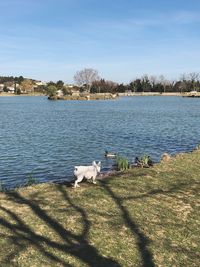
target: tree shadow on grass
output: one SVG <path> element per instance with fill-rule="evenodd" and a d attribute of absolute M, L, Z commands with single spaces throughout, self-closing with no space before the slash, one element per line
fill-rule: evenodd
<path fill-rule="evenodd" d="M 6 194 L 9 201 L 13 203 L 15 207 L 23 204 L 23 208 L 28 207 L 37 220 L 39 220 L 58 236 L 61 241 L 56 241 L 44 235 L 37 232 L 37 224 L 34 228 L 29 226 L 26 222 L 26 218 L 22 218 L 14 209 L 8 208 L 1 205 L 0 209 L 4 216 L 0 217 L 0 226 L 4 228 L 6 233 L 0 233 L 1 238 L 8 241 L 14 249 L 11 248 L 3 260 L 1 260 L 1 266 L 11 266 L 11 261 L 13 266 L 20 266 L 16 263 L 12 261 L 22 253 L 27 250 L 27 246 L 32 246 L 44 256 L 43 262 L 52 262 L 52 267 L 56 264 L 63 266 L 73 266 L 66 260 L 67 256 L 72 256 L 79 260 L 80 262 L 92 267 L 120 267 L 120 264 L 116 261 L 110 258 L 102 256 L 96 247 L 90 244 L 88 236 L 91 228 L 91 223 L 88 217 L 86 210 L 79 206 L 69 195 L 66 185 L 57 185 L 55 192 L 61 194 L 66 206 L 61 211 L 67 213 L 69 207 L 75 211 L 80 217 L 82 230 L 80 234 L 76 234 L 72 231 L 64 227 L 58 220 L 51 216 L 41 207 L 44 203 L 48 204 L 45 198 L 39 199 L 36 192 L 30 195 L 28 200 L 17 192 L 7 192 Z M 182 189 L 187 188 L 188 184 L 183 182 L 174 185 L 165 190 L 161 188 L 153 189 L 143 194 L 128 197 L 120 196 L 115 192 L 114 192 L 109 184 L 109 180 L 104 179 L 99 181 L 99 182 L 116 205 L 124 222 L 132 233 L 134 240 L 136 237 L 138 249 L 140 253 L 142 261 L 141 267 L 153 267 L 155 266 L 151 252 L 149 248 L 150 241 L 140 229 L 129 212 L 125 204 L 125 201 L 155 196 L 156 195 L 169 195 L 173 194 Z"/>
<path fill-rule="evenodd" d="M 6 215 L 0 218 L 0 225 L 10 233 L 1 237 L 15 244 L 15 250 L 5 256 L 1 263 L 2 265 L 11 264 L 12 260 L 26 249 L 28 245 L 35 247 L 47 259 L 62 266 L 72 266 L 64 259 L 51 252 L 53 250 L 58 252 L 65 256 L 69 255 L 73 256 L 81 262 L 92 267 L 120 267 L 120 264 L 113 259 L 102 256 L 94 246 L 89 243 L 88 238 L 88 234 L 90 230 L 91 224 L 88 218 L 86 211 L 74 203 L 68 195 L 66 190 L 63 185 L 58 185 L 57 188 L 62 194 L 67 204 L 71 206 L 81 217 L 83 231 L 79 234 L 76 234 L 69 230 L 64 228 L 56 219 L 49 215 L 45 210 L 41 208 L 39 204 L 22 196 L 17 192 L 7 192 L 6 194 L 10 201 L 16 204 L 28 207 L 31 211 L 43 224 L 48 225 L 51 231 L 55 232 L 58 237 L 63 241 L 61 242 L 56 241 L 36 232 L 37 226 L 34 229 L 29 227 L 15 212 L 0 205 L 0 210 Z M 19 266 L 16 264 L 12 263 L 12 266 Z M 46 247 L 49 247 L 48 251 Z"/>
<path fill-rule="evenodd" d="M 132 218 L 125 204 L 126 200 L 135 200 L 145 198 L 151 198 L 156 195 L 167 196 L 179 199 L 179 197 L 175 195 L 179 192 L 184 195 L 184 191 L 189 187 L 191 187 L 191 182 L 179 182 L 171 186 L 167 189 L 157 188 L 141 194 L 134 196 L 120 196 L 112 190 L 109 184 L 110 181 L 105 179 L 100 180 L 101 185 L 107 192 L 111 197 L 117 206 L 126 225 L 129 228 L 133 235 L 137 240 L 137 244 L 142 260 L 142 267 L 154 267 L 155 265 L 153 259 L 152 254 L 148 247 L 150 243 L 150 241 L 145 235 L 139 228 L 139 226 L 135 223 L 134 218 Z M 198 190 L 199 182 L 193 182 L 193 186 L 192 191 L 197 194 Z M 177 227 L 177 221 L 176 224 Z"/>
<path fill-rule="evenodd" d="M 185 193 L 184 191 L 188 189 L 186 188 L 190 188 L 190 190 L 192 190 L 193 193 L 198 194 L 199 190 L 199 187 L 200 183 L 198 182 L 193 182 L 192 184 L 196 187 L 194 187 L 191 189 L 191 182 L 180 182 L 176 184 L 175 184 L 167 189 L 158 188 L 149 190 L 148 192 L 144 193 L 135 196 L 125 197 L 120 198 L 125 201 L 128 200 L 133 200 L 145 198 L 150 198 L 153 196 L 158 195 L 165 196 L 169 196 L 172 198 L 180 199 L 177 197 L 177 193 L 181 193 L 183 196 Z"/>
<path fill-rule="evenodd" d="M 105 180 L 100 181 L 100 182 L 103 187 L 111 197 L 117 206 L 126 225 L 130 230 L 131 231 L 134 238 L 136 238 L 137 242 L 138 249 L 140 253 L 142 261 L 142 263 L 141 267 L 154 267 L 155 265 L 153 261 L 152 253 L 151 252 L 148 247 L 150 241 L 139 228 L 139 227 L 131 216 L 128 210 L 123 203 L 124 199 L 120 197 L 115 193 L 113 191 L 109 185 L 109 182 Z"/>

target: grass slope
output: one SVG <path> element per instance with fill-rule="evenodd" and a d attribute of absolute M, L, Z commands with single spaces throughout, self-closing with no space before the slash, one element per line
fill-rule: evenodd
<path fill-rule="evenodd" d="M 161 163 L 150 169 L 134 169 L 122 174 L 118 174 L 108 179 L 99 180 L 97 186 L 90 183 L 83 183 L 80 188 L 74 189 L 65 185 L 45 184 L 36 185 L 15 191 L 0 194 L 0 266 L 32 266 L 90 266 L 99 267 L 140 266 L 144 267 L 159 266 L 199 266 L 200 258 L 199 235 L 198 231 L 199 221 L 199 198 L 198 194 L 199 180 L 200 150 L 191 153 L 179 155 L 166 163 Z"/>

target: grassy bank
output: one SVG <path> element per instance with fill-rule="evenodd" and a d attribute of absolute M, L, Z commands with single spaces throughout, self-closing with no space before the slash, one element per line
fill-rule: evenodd
<path fill-rule="evenodd" d="M 198 150 L 192 153 L 179 155 L 168 162 L 159 164 L 150 169 L 134 169 L 122 174 L 118 174 L 112 177 L 99 180 L 96 185 L 89 183 L 83 183 L 80 188 L 75 189 L 65 185 L 47 184 L 41 184 L 6 193 L 0 193 L 0 266 L 82 266 L 106 267 L 123 266 L 145 267 L 158 266 L 191 266 L 199 266 L 200 254 L 198 227 L 199 221 L 199 198 L 198 194 L 199 182 L 200 151 Z"/>

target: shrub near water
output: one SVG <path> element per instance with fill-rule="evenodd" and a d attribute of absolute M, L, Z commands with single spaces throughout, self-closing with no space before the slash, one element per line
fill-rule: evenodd
<path fill-rule="evenodd" d="M 33 177 L 32 173 L 28 176 L 25 186 L 29 186 L 33 185 L 37 183 L 36 179 Z"/>
<path fill-rule="evenodd" d="M 139 159 L 139 161 L 142 167 L 147 167 L 152 166 L 153 162 L 150 156 L 148 155 L 144 155 L 140 157 L 142 158 Z"/>
<path fill-rule="evenodd" d="M 121 171 L 125 171 L 125 170 L 129 169 L 129 164 L 128 159 L 124 157 L 119 156 L 116 158 L 116 162 L 117 170 Z"/>
<path fill-rule="evenodd" d="M 6 190 L 6 189 L 3 183 L 0 181 L 0 192 L 5 192 Z"/>

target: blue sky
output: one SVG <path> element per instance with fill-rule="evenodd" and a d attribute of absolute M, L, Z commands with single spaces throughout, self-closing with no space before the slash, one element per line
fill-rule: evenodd
<path fill-rule="evenodd" d="M 127 83 L 131 80 L 144 74 L 157 75 L 163 74 L 168 78 L 172 79 L 179 78 L 181 73 L 200 72 L 200 0 L 91 0 L 0 0 L 0 75 L 20 75 L 41 80 L 57 80 L 61 79 L 69 83 L 73 82 L 73 77 L 76 71 L 86 67 L 94 68 L 98 70 L 101 77 L 119 82 Z"/>

